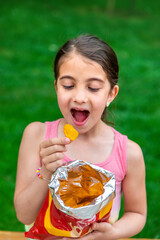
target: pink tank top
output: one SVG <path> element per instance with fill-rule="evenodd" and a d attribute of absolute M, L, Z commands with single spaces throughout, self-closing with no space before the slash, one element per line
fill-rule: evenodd
<path fill-rule="evenodd" d="M 122 187 L 121 189 L 122 182 L 126 174 L 127 162 L 127 153 L 126 155 L 127 149 L 127 136 L 121 134 L 114 129 L 112 128 L 115 137 L 114 138 L 114 145 L 111 153 L 109 157 L 104 161 L 100 163 L 96 164 L 97 165 L 105 169 L 114 173 L 115 174 L 116 182 L 116 196 L 113 202 L 113 206 L 111 211 L 110 222 L 113 223 L 118 219 L 121 203 L 121 197 Z M 46 122 L 46 129 L 45 140 L 52 138 L 57 137 L 58 131 L 58 125 L 61 120 L 62 119 L 58 119 L 58 120 L 51 122 Z M 65 154 L 63 161 L 66 162 L 72 161 L 73 160 L 69 159 Z"/>

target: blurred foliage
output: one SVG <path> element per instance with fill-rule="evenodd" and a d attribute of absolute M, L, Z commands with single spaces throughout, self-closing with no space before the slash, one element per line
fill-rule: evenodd
<path fill-rule="evenodd" d="M 160 86 L 159 82 L 160 76 L 160 32 L 159 28 L 160 22 L 160 1 L 156 0 L 155 1 L 143 0 L 139 1 L 115 0 L 113 6 L 109 8 L 109 1 L 103 0 L 80 0 L 82 1 L 64 0 L 55 1 L 49 0 L 43 1 L 33 0 L 23 1 L 17 0 L 13 1 L 9 0 L 4 1 L 0 0 L 0 7 L 0 86 L 0 127 L 1 133 L 0 144 L 1 148 L 0 173 L 1 196 L 0 200 L 1 210 L 1 216 L 0 229 L 4 230 L 23 231 L 23 226 L 16 218 L 13 202 L 14 189 L 15 185 L 17 157 L 22 134 L 26 125 L 34 121 L 51 121 L 59 118 L 61 114 L 58 108 L 53 84 L 54 80 L 54 76 L 52 68 L 55 54 L 59 47 L 67 40 L 83 33 L 90 33 L 98 36 L 108 42 L 113 48 L 118 56 L 120 67 L 120 76 L 119 80 L 120 90 L 118 97 L 110 107 L 111 114 L 110 118 L 115 121 L 115 128 L 122 133 L 127 134 L 129 138 L 138 143 L 142 148 L 144 154 L 146 166 L 146 181 L 148 201 L 148 216 L 146 225 L 144 230 L 137 236 L 143 238 L 160 238 L 159 219 L 159 211 L 160 207 L 159 198 L 160 180 L 159 143 L 160 129 L 159 125 L 160 113 Z"/>

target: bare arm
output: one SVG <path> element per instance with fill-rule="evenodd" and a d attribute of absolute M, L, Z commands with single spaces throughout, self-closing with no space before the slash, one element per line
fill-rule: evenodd
<path fill-rule="evenodd" d="M 128 161 L 127 166 L 127 173 L 125 179 L 124 179 L 122 187 L 124 199 L 124 214 L 121 219 L 114 224 L 114 226 L 119 228 L 120 230 L 121 228 L 120 234 L 124 237 L 129 237 L 133 236 L 137 234 L 142 230 L 144 226 L 146 221 L 147 209 L 146 197 L 145 176 L 145 166 L 142 152 L 139 146 L 130 140 L 128 143 L 127 160 Z"/>
<path fill-rule="evenodd" d="M 141 231 L 145 225 L 147 212 L 146 207 L 146 200 L 145 177 L 145 168 L 143 156 L 142 152 L 139 146 L 135 143 L 129 140 L 127 148 L 127 173 L 122 185 L 123 189 L 124 201 L 124 215 L 116 222 L 112 225 L 108 223 L 103 222 L 101 223 L 97 223 L 93 224 L 93 232 L 79 239 L 82 240 L 115 240 L 121 238 L 128 238 L 135 235 Z M 68 238 L 63 238 L 66 239 Z"/>
<path fill-rule="evenodd" d="M 14 202 L 18 220 L 26 224 L 31 224 L 35 220 L 45 198 L 48 191 L 48 182 L 40 179 L 36 175 L 36 171 L 40 166 L 40 155 L 43 163 L 41 170 L 41 175 L 49 179 L 58 166 L 59 167 L 62 163 L 61 159 L 63 158 L 63 151 L 65 151 L 65 139 L 60 139 L 56 138 L 43 141 L 45 132 L 45 124 L 37 122 L 29 125 L 26 128 L 23 135 L 20 147 L 18 160 L 17 175 L 15 192 L 14 197 Z"/>

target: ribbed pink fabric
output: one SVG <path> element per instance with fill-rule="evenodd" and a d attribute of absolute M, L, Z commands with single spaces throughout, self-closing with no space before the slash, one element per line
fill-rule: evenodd
<path fill-rule="evenodd" d="M 119 215 L 120 208 L 121 202 L 121 188 L 122 182 L 126 174 L 127 162 L 127 153 L 126 155 L 127 149 L 127 140 L 128 140 L 127 136 L 123 135 L 114 129 L 112 128 L 115 138 L 114 145 L 111 153 L 109 157 L 104 161 L 98 164 L 95 164 L 105 169 L 114 173 L 115 174 L 116 182 L 116 196 L 113 202 L 113 205 L 111 213 L 110 222 L 112 223 L 116 221 L 118 219 Z M 58 129 L 58 125 L 61 119 L 51 122 L 46 122 L 46 130 L 45 139 L 47 139 L 57 137 Z M 72 161 L 73 160 L 69 159 L 65 154 L 63 161 L 66 162 Z"/>

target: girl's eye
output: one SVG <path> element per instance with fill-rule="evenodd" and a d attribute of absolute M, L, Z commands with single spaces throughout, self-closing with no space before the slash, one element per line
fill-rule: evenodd
<path fill-rule="evenodd" d="M 64 85 L 62 86 L 66 89 L 71 89 L 75 86 L 73 85 Z"/>
<path fill-rule="evenodd" d="M 88 87 L 89 90 L 93 92 L 95 92 L 99 91 L 99 88 L 96 88 Z"/>

